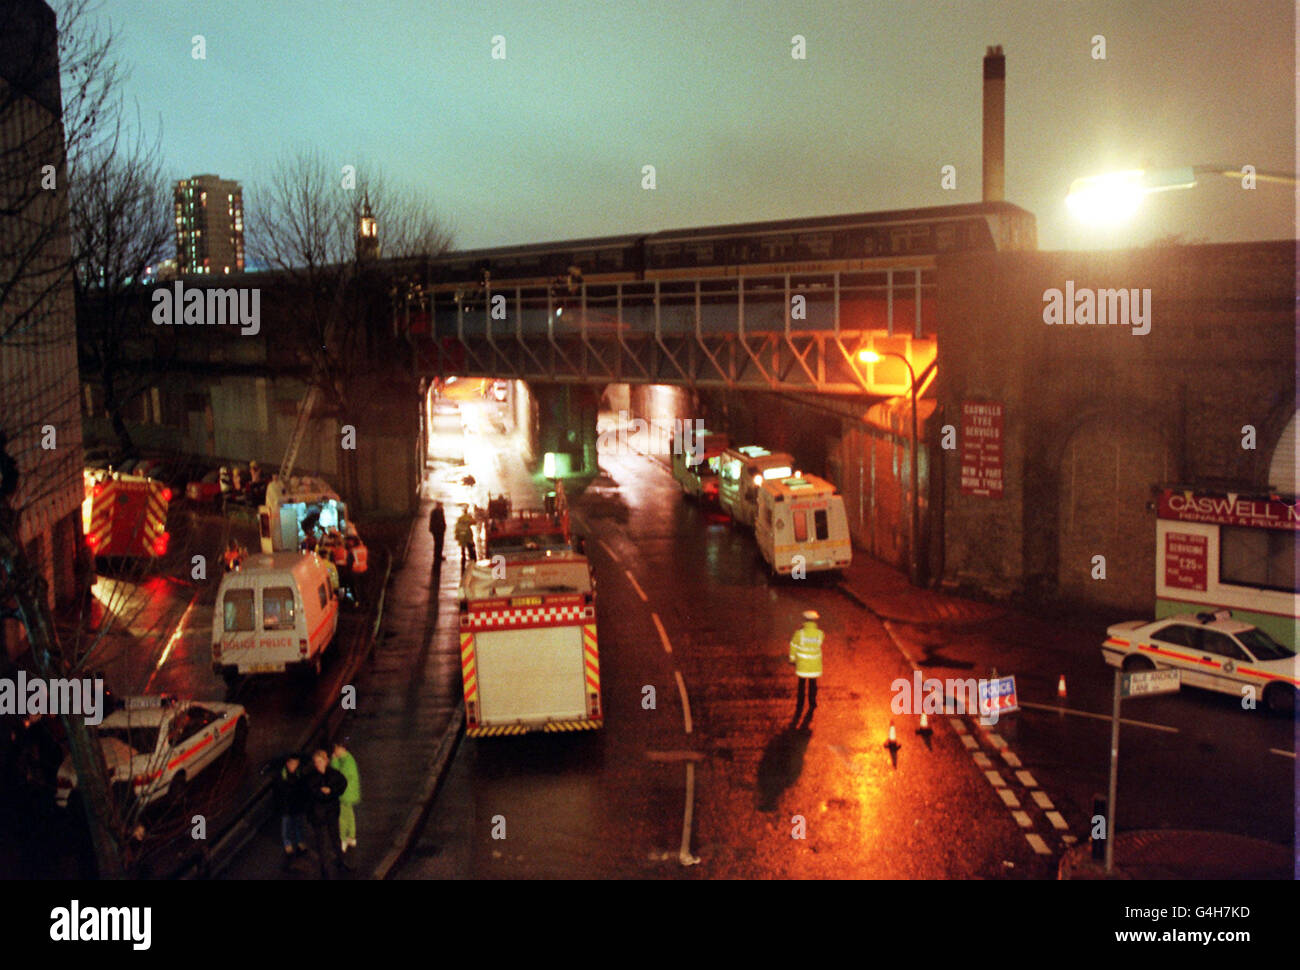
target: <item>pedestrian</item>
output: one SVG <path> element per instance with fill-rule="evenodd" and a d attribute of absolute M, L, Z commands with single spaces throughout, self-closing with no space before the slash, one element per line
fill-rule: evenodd
<path fill-rule="evenodd" d="M 825 634 L 817 627 L 818 614 L 811 610 L 803 613 L 803 626 L 795 632 L 790 642 L 788 661 L 796 664 L 797 692 L 797 704 L 793 722 L 797 723 L 804 706 L 806 683 L 809 702 L 808 715 L 810 720 L 816 707 L 818 680 L 822 674 L 822 646 Z"/>
<path fill-rule="evenodd" d="M 305 786 L 308 808 L 308 819 L 312 829 L 314 846 L 320 868 L 321 878 L 328 880 L 327 853 L 332 856 L 336 865 L 341 869 L 348 869 L 342 853 L 339 835 L 340 798 L 347 786 L 347 781 L 341 773 L 330 766 L 328 752 L 319 748 L 312 756 L 312 767 L 305 772 Z"/>
<path fill-rule="evenodd" d="M 330 766 L 337 771 L 345 778 L 347 785 L 340 798 L 339 833 L 341 849 L 345 855 L 349 848 L 357 846 L 355 808 L 361 799 L 361 786 L 358 766 L 354 757 L 345 746 L 346 738 L 335 742 Z"/>
<path fill-rule="evenodd" d="M 289 754 L 273 776 L 272 789 L 275 808 L 280 817 L 282 846 L 284 854 L 283 863 L 285 869 L 289 868 L 296 855 L 304 853 L 308 849 L 304 820 L 306 805 L 306 791 L 301 769 L 301 762 L 298 754 Z"/>
<path fill-rule="evenodd" d="M 433 564 L 435 570 L 440 569 L 443 556 L 443 548 L 447 524 L 444 510 L 441 501 L 436 501 L 430 515 L 428 526 L 429 530 L 433 537 L 435 545 Z"/>
<path fill-rule="evenodd" d="M 473 526 L 473 519 L 470 514 L 468 506 L 462 506 L 463 510 L 455 525 L 455 537 L 460 545 L 461 553 L 461 568 L 464 569 L 467 561 L 472 563 L 477 558 L 475 552 Z"/>

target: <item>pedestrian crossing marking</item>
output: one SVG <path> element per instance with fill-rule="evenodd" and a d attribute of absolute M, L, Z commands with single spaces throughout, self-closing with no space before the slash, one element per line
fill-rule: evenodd
<path fill-rule="evenodd" d="M 1006 783 L 1000 774 L 1000 773 L 994 770 L 988 770 L 983 773 L 993 786 L 998 788 L 1005 787 Z"/>
<path fill-rule="evenodd" d="M 1051 851 L 1041 837 L 1034 833 L 1026 833 L 1025 837 L 1037 855 L 1050 855 Z"/>
<path fill-rule="evenodd" d="M 1060 813 L 1055 811 L 1047 811 L 1046 816 L 1055 829 L 1059 831 L 1068 829 L 1068 825 L 1065 821 Z"/>
<path fill-rule="evenodd" d="M 1015 794 L 1008 788 L 999 788 L 997 792 L 1007 807 L 1015 809 L 1020 807 L 1019 801 Z"/>
<path fill-rule="evenodd" d="M 1027 788 L 1037 788 L 1038 786 L 1034 776 L 1027 770 L 1016 771 L 1016 778 Z"/>
<path fill-rule="evenodd" d="M 1044 792 L 1040 790 L 1036 790 L 1031 793 L 1034 800 L 1038 807 L 1045 810 L 1052 810 L 1054 806 L 1049 796 Z"/>
<path fill-rule="evenodd" d="M 1008 765 L 1013 768 L 1017 768 L 1021 767 L 1022 763 L 1018 757 L 1008 747 L 1001 752 L 1003 758 Z"/>
<path fill-rule="evenodd" d="M 1025 828 L 1032 828 L 1033 823 L 1028 814 L 1023 811 L 1013 811 L 1012 815 L 1020 827 Z"/>
<path fill-rule="evenodd" d="M 990 758 L 982 752 L 977 751 L 972 754 L 973 759 L 978 767 L 987 769 L 992 767 L 992 763 Z"/>

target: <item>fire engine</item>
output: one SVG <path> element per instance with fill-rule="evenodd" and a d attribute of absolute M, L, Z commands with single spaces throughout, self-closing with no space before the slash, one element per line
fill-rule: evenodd
<path fill-rule="evenodd" d="M 473 564 L 464 574 L 459 593 L 460 641 L 468 736 L 475 737 L 521 734 L 532 731 L 562 732 L 601 728 L 603 721 L 600 689 L 594 579 L 587 558 L 569 548 L 557 547 L 502 554 Z"/>
<path fill-rule="evenodd" d="M 156 480 L 106 471 L 85 469 L 83 473 L 84 495 L 82 507 L 83 530 L 87 546 L 95 557 L 160 557 L 166 554 L 170 538 L 166 528 L 167 509 L 172 496 L 171 489 Z"/>

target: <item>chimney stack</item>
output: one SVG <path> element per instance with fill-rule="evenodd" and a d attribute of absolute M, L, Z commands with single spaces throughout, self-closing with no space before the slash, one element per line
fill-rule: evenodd
<path fill-rule="evenodd" d="M 1002 46 L 988 47 L 984 60 L 983 105 L 983 202 L 1004 201 L 1005 63 Z"/>

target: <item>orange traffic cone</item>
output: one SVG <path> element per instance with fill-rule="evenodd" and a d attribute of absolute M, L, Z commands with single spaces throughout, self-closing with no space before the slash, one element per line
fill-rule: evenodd
<path fill-rule="evenodd" d="M 1057 694 L 1059 699 L 1063 701 L 1066 699 L 1067 695 L 1066 679 L 1064 673 L 1059 677 Z"/>

